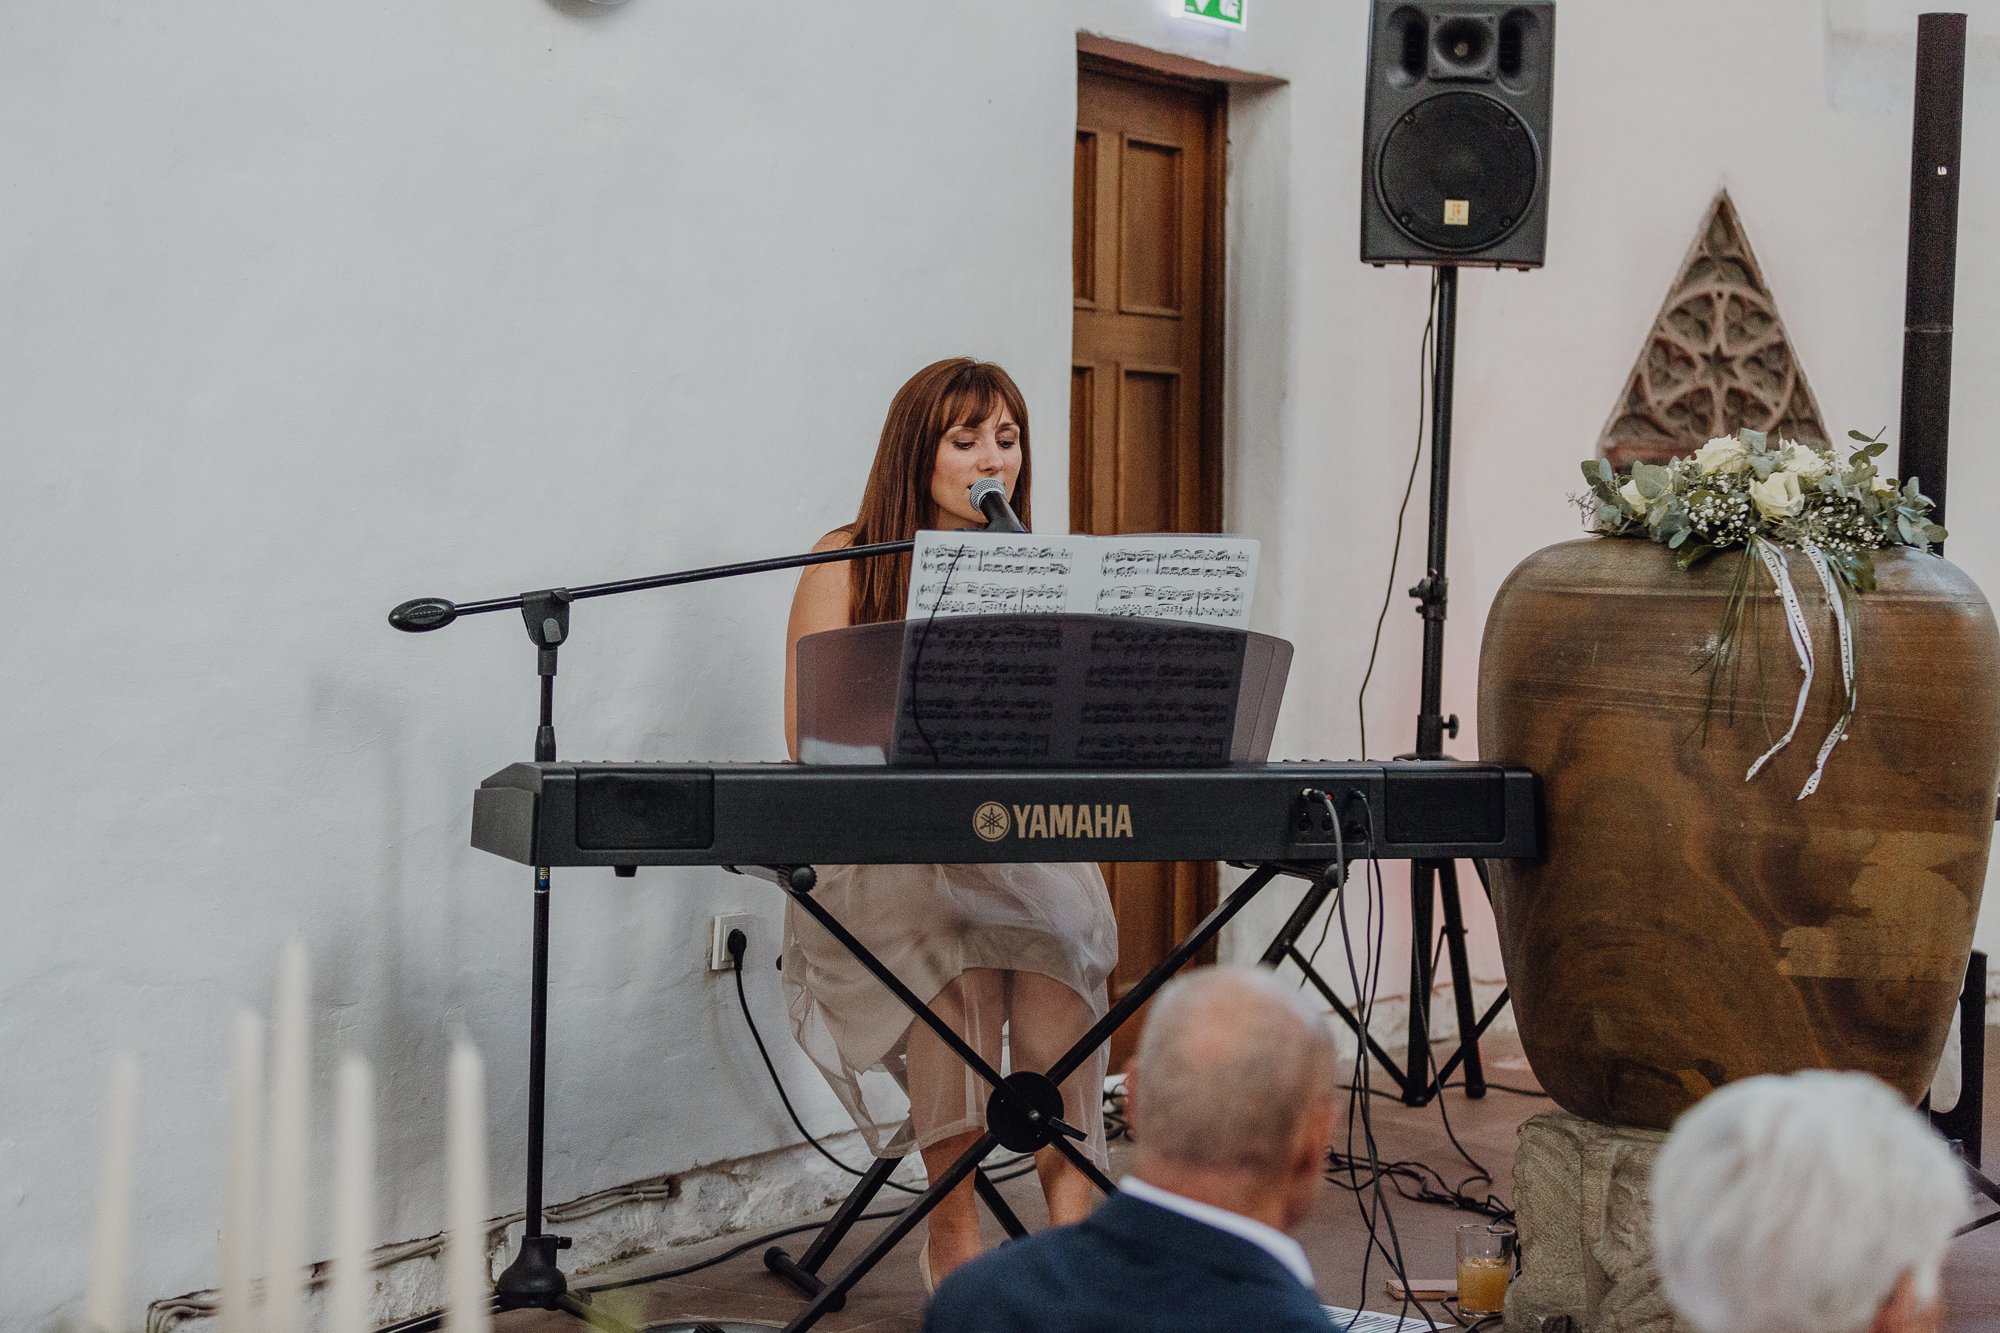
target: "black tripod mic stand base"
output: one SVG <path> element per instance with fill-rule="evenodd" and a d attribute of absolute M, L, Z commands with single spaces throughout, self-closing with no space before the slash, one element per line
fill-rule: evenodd
<path fill-rule="evenodd" d="M 489 1299 L 488 1309 L 495 1314 L 522 1309 L 541 1309 L 564 1313 L 591 1327 L 610 1333 L 642 1333 L 642 1327 L 621 1320 L 596 1307 L 585 1296 L 563 1290 L 544 1299 L 523 1299 L 496 1291 Z M 376 1333 L 435 1333 L 444 1326 L 447 1316 L 445 1311 L 437 1310 L 380 1328 Z M 700 1323 L 645 1325 L 644 1329 L 666 1333 L 670 1330 L 703 1330 L 720 1327 L 732 1333 L 736 1330 L 762 1326 L 736 1325 L 723 1326 Z"/>

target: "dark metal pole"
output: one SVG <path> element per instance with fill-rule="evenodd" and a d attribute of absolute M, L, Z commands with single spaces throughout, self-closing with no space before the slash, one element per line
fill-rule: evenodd
<path fill-rule="evenodd" d="M 1442 758 L 1445 731 L 1457 732 L 1455 719 L 1448 725 L 1442 714 L 1442 666 L 1448 593 L 1446 553 L 1454 359 L 1457 269 L 1448 265 L 1437 267 L 1437 301 L 1433 384 L 1429 542 L 1425 578 L 1412 592 L 1424 621 L 1421 698 L 1415 758 Z"/>
<path fill-rule="evenodd" d="M 1945 511 L 1966 27 L 1965 14 L 1931 13 L 1919 17 L 1913 125 L 1903 373 L 1899 441 L 1899 477 L 1916 477 L 1935 505 L 1935 518 L 1943 523 Z"/>

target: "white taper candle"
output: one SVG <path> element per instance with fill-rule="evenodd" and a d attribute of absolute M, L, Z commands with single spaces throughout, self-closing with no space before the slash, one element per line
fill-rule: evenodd
<path fill-rule="evenodd" d="M 114 1062 L 102 1140 L 97 1207 L 89 1280 L 83 1311 L 84 1333 L 120 1333 L 127 1327 L 123 1309 L 133 1198 L 139 1069 L 136 1055 L 123 1051 Z"/>
<path fill-rule="evenodd" d="M 490 1333 L 491 1323 L 486 1233 L 487 1188 L 483 1094 L 483 1063 L 475 1047 L 461 1040 L 454 1048 L 450 1063 L 447 1147 L 447 1237 L 444 1255 L 446 1307 L 445 1333 Z"/>
<path fill-rule="evenodd" d="M 331 1288 L 326 1333 L 366 1333 L 375 1326 L 370 1316 L 374 1287 L 372 1265 L 374 1137 L 373 1081 L 370 1067 L 361 1056 L 350 1054 L 342 1062 L 338 1080 Z"/>
<path fill-rule="evenodd" d="M 265 1225 L 266 1241 L 264 1333 L 304 1333 L 306 1191 L 308 1176 L 310 1047 L 308 962 L 303 944 L 294 940 L 281 952 L 273 1024 L 268 1181 L 269 1199 Z"/>
<path fill-rule="evenodd" d="M 254 1298 L 258 1238 L 257 1213 L 262 1176 L 263 1034 L 261 1018 L 245 1009 L 234 1016 L 228 1094 L 228 1133 L 220 1264 L 219 1333 L 256 1333 Z"/>

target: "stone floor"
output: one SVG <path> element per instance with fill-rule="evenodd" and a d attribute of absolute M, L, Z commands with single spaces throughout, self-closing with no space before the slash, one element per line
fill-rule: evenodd
<path fill-rule="evenodd" d="M 1541 1097 L 1516 1043 L 1503 1037 L 1486 1042 L 1488 1077 L 1496 1088 L 1476 1102 L 1455 1091 L 1427 1108 L 1411 1109 L 1386 1099 L 1375 1099 L 1373 1123 L 1383 1158 L 1420 1160 L 1456 1181 L 1472 1173 L 1446 1133 L 1446 1119 L 1465 1151 L 1493 1172 L 1497 1196 L 1510 1201 L 1514 1131 L 1524 1119 L 1551 1104 Z M 604 1309 L 632 1322 L 723 1319 L 780 1327 L 803 1306 L 800 1298 L 763 1268 L 762 1246 L 686 1278 L 646 1282 L 600 1297 Z M 1353 1195 L 1329 1187 L 1299 1235 L 1314 1265 L 1323 1301 L 1344 1306 L 1393 1311 L 1379 1256 L 1363 1271 L 1367 1229 Z M 902 1333 L 919 1329 L 922 1300 L 911 1238 L 851 1292 L 846 1309 L 817 1323 L 827 1333 Z M 1947 1265 L 1945 1333 L 2000 1330 L 2000 1224 L 1954 1242 Z M 1448 1208 L 1391 1197 L 1390 1211 L 1411 1278 L 1448 1277 L 1454 1272 L 1454 1230 L 1471 1216 Z M 728 1237 L 580 1279 L 581 1287 L 666 1270 L 727 1250 L 749 1237 Z M 519 1310 L 497 1317 L 496 1333 L 575 1333 L 582 1326 L 563 1315 Z M 1987 1161 L 2000 1166 L 2000 1061 L 1990 1061 L 1985 1084 Z M 1042 1221 L 1039 1196 L 1031 1176 L 1002 1186 L 1011 1203 L 1032 1228 Z M 841 1262 L 858 1251 L 873 1224 L 863 1224 L 835 1258 Z M 1989 1049 L 2000 1051 L 2000 1027 L 1989 1032 Z M 795 1256 L 811 1237 L 785 1241 Z M 1122 1145 L 1114 1149 L 1114 1177 L 1122 1163 Z"/>

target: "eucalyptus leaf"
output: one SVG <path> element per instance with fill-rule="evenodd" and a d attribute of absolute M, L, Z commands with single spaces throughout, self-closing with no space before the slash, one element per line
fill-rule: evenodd
<path fill-rule="evenodd" d="M 1854 566 L 1854 582 L 1858 590 L 1864 593 L 1875 591 L 1876 586 L 1876 573 L 1872 552 L 1860 551 L 1853 554 L 1852 558 Z"/>

